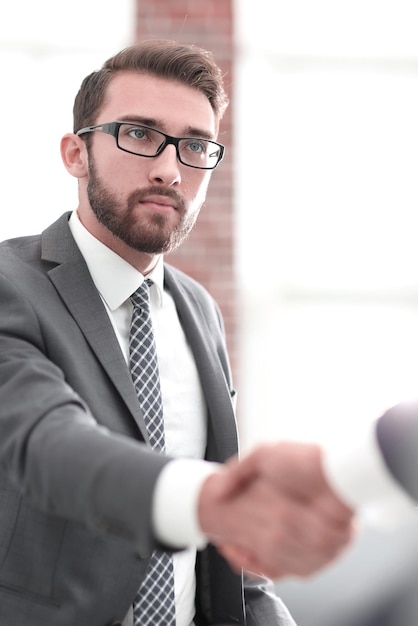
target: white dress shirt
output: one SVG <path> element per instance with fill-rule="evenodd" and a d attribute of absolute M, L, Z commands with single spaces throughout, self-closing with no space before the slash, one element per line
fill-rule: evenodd
<path fill-rule="evenodd" d="M 418 518 L 416 504 L 409 495 L 400 485 L 392 475 L 387 467 L 377 441 L 376 423 L 372 423 L 365 431 L 362 437 L 357 439 L 354 443 L 342 449 L 337 449 L 333 446 L 325 447 L 324 464 L 326 478 L 343 501 L 355 509 L 367 524 L 384 531 L 391 531 Z"/>
<path fill-rule="evenodd" d="M 177 626 L 190 626 L 194 616 L 196 549 L 206 546 L 206 538 L 200 530 L 197 518 L 197 500 L 203 480 L 216 469 L 214 464 L 203 461 L 206 445 L 206 406 L 193 356 L 182 329 L 172 297 L 164 288 L 164 271 L 163 260 L 161 256 L 155 268 L 147 277 L 153 281 L 150 293 L 150 307 L 158 358 L 164 414 L 166 453 L 171 456 L 182 457 L 166 465 L 159 478 L 154 496 L 153 522 L 156 535 L 160 540 L 174 547 L 194 546 L 173 555 L 174 566 Z M 129 359 L 129 334 L 133 307 L 129 297 L 144 281 L 144 276 L 131 265 L 89 233 L 79 220 L 77 213 L 73 212 L 69 220 L 70 229 L 87 265 L 95 285 L 103 301 L 128 367 Z"/>

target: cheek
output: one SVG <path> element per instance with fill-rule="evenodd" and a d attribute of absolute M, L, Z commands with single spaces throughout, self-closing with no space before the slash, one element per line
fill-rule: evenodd
<path fill-rule="evenodd" d="M 206 198 L 207 191 L 211 176 L 210 172 L 204 174 L 200 174 L 194 184 L 191 185 L 190 190 L 189 198 L 199 207 L 202 205 Z"/>
<path fill-rule="evenodd" d="M 106 177 L 108 182 L 110 183 L 114 180 L 119 180 L 124 181 L 127 183 L 133 182 L 138 180 L 138 176 L 141 172 L 141 168 L 135 160 L 135 156 L 128 154 L 116 149 L 116 151 L 109 152 L 104 150 L 95 156 L 95 161 L 96 167 L 103 177 Z"/>
<path fill-rule="evenodd" d="M 123 196 L 137 190 L 142 187 L 146 186 L 148 182 L 144 176 L 142 169 L 133 167 L 131 164 L 127 163 L 122 160 L 118 160 L 110 163 L 104 164 L 103 171 L 103 176 L 106 183 L 109 187 L 113 188 L 114 192 Z"/>

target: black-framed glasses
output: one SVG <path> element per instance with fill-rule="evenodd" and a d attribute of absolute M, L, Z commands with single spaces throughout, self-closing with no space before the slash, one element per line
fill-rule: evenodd
<path fill-rule="evenodd" d="M 101 132 L 111 135 L 115 138 L 117 146 L 120 150 L 136 155 L 149 158 L 155 157 L 161 154 L 167 145 L 175 145 L 178 159 L 180 163 L 193 168 L 209 170 L 216 168 L 223 157 L 225 149 L 223 145 L 205 138 L 195 137 L 174 137 L 148 126 L 126 121 L 115 121 L 86 127 L 79 130 L 76 134 L 80 135 L 91 132 Z"/>

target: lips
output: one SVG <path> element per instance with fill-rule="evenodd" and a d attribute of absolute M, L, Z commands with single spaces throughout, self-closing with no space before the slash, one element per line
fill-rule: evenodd
<path fill-rule="evenodd" d="M 176 202 L 172 198 L 164 196 L 152 195 L 154 196 L 148 196 L 140 200 L 141 203 L 146 204 L 150 204 L 159 206 L 164 207 L 172 208 L 176 210 L 177 208 Z"/>
<path fill-rule="evenodd" d="M 127 203 L 129 211 L 140 205 L 152 211 L 168 214 L 170 211 L 174 211 L 184 214 L 186 210 L 186 205 L 184 200 L 180 194 L 174 190 L 158 188 L 157 185 L 146 189 L 137 189 L 129 195 Z"/>

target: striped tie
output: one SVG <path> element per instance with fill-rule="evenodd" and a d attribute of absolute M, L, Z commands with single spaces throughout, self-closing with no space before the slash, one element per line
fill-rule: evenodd
<path fill-rule="evenodd" d="M 165 453 L 165 442 L 163 412 L 158 364 L 150 314 L 149 289 L 153 281 L 146 280 L 130 298 L 134 307 L 129 341 L 131 373 L 152 448 L 160 453 Z M 173 561 L 170 554 L 156 549 L 151 557 L 146 576 L 134 600 L 134 626 L 176 626 L 175 612 L 174 583 Z"/>

